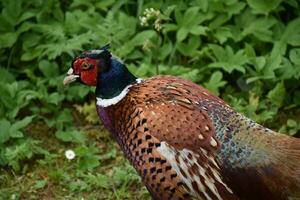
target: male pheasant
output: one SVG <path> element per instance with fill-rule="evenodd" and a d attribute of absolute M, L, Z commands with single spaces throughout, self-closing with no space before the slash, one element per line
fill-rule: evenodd
<path fill-rule="evenodd" d="M 64 80 L 64 85 L 77 80 L 89 86 L 96 86 L 97 109 L 100 119 L 116 140 L 127 157 L 138 172 L 153 198 L 158 200 L 177 199 L 270 199 L 275 200 L 293 198 L 300 198 L 300 139 L 294 138 L 277 133 L 258 124 L 235 111 L 221 99 L 213 95 L 205 89 L 189 81 L 174 76 L 157 76 L 144 80 L 138 79 L 130 73 L 124 64 L 112 57 L 107 48 L 102 48 L 98 50 L 85 51 L 73 61 L 72 66 Z"/>

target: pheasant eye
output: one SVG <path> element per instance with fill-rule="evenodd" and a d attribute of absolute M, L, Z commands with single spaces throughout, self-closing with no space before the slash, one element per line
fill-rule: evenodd
<path fill-rule="evenodd" d="M 90 68 L 92 66 L 84 62 L 82 65 L 82 69 L 84 69 L 85 70 Z"/>

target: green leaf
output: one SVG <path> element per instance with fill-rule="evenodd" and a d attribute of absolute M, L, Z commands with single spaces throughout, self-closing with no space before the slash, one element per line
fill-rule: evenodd
<path fill-rule="evenodd" d="M 181 12 L 180 7 L 176 7 L 175 12 L 174 11 L 176 21 L 179 26 L 180 26 L 184 23 L 183 16 Z"/>
<path fill-rule="evenodd" d="M 99 150 L 95 145 L 88 146 L 82 145 L 75 149 L 75 151 L 77 154 L 79 158 L 79 162 L 77 163 L 77 167 L 81 170 L 91 170 L 96 167 L 100 165 L 100 156 L 99 156 L 96 154 L 100 151 Z"/>
<path fill-rule="evenodd" d="M 206 83 L 204 83 L 205 88 L 206 88 L 212 92 L 216 95 L 218 96 L 219 94 L 219 89 L 225 85 L 226 83 L 227 82 L 222 80 L 223 76 L 223 74 L 219 71 L 217 71 L 213 73 L 210 78 L 208 82 Z"/>
<path fill-rule="evenodd" d="M 21 131 L 15 130 L 10 130 L 10 137 L 13 138 L 20 138 L 24 137 L 23 133 Z"/>
<path fill-rule="evenodd" d="M 264 1 L 258 0 L 247 0 L 247 1 L 251 8 L 255 10 L 255 12 L 259 13 L 266 14 L 273 10 L 277 8 L 282 1 L 283 0 L 262 0 Z"/>
<path fill-rule="evenodd" d="M 297 126 L 297 122 L 295 120 L 289 119 L 287 121 L 287 125 L 288 127 L 292 127 L 293 128 Z"/>
<path fill-rule="evenodd" d="M 149 30 L 145 30 L 147 31 L 143 31 L 139 33 L 130 41 L 131 45 L 136 46 L 144 44 L 145 40 L 152 38 L 154 35 L 155 37 L 155 31 Z"/>
<path fill-rule="evenodd" d="M 4 119 L 1 119 L 0 122 L 0 144 L 2 144 L 9 140 L 10 136 L 10 132 L 11 124 L 8 120 Z"/>
<path fill-rule="evenodd" d="M 20 130 L 25 128 L 27 125 L 31 123 L 33 118 L 35 117 L 33 116 L 30 116 L 26 117 L 19 121 L 17 121 L 14 123 L 12 125 L 9 132 L 10 132 L 10 137 L 13 138 L 22 138 L 24 136 L 22 132 Z"/>
<path fill-rule="evenodd" d="M 183 41 L 187 36 L 189 32 L 189 30 L 184 27 L 181 27 L 178 31 L 176 35 L 176 37 L 178 41 L 179 42 Z"/>
<path fill-rule="evenodd" d="M 219 29 L 218 27 L 214 35 L 215 36 L 217 40 L 219 40 L 221 44 L 225 43 L 228 39 L 233 37 L 232 33 L 230 29 L 231 28 L 224 27 L 220 27 Z"/>
<path fill-rule="evenodd" d="M 297 18 L 289 22 L 287 26 L 284 30 L 284 33 L 282 34 L 281 41 L 283 41 L 293 46 L 299 46 L 300 44 L 300 17 Z"/>
<path fill-rule="evenodd" d="M 168 55 L 170 55 L 173 49 L 172 47 L 173 47 L 171 42 L 166 42 L 161 48 L 160 50 L 159 59 L 163 61 Z"/>
<path fill-rule="evenodd" d="M 0 67 L 0 73 L 2 76 L 0 80 L 0 82 L 7 83 L 11 83 L 15 81 L 15 79 L 14 75 L 7 70 L 7 69 Z"/>
<path fill-rule="evenodd" d="M 271 29 L 276 23 L 277 22 L 275 18 L 270 16 L 271 17 L 265 17 L 255 18 L 246 25 L 244 25 L 244 29 L 242 33 L 243 36 L 246 36 L 250 34 L 254 35 L 257 39 L 267 42 L 273 42 L 273 37 L 272 39 L 273 32 Z"/>
<path fill-rule="evenodd" d="M 206 30 L 207 32 L 208 28 L 203 26 L 195 26 L 190 29 L 190 33 L 194 34 L 195 35 L 206 35 Z"/>
<path fill-rule="evenodd" d="M 177 48 L 183 55 L 192 57 L 196 55 L 197 53 L 197 49 L 200 45 L 200 38 L 197 36 L 193 36 L 189 37 L 188 43 L 180 42 L 177 47 Z"/>
<path fill-rule="evenodd" d="M 176 31 L 178 28 L 179 27 L 175 24 L 162 24 L 162 27 L 163 33 L 167 34 L 165 33 L 172 31 Z"/>
<path fill-rule="evenodd" d="M 23 13 L 19 18 L 17 22 L 17 24 L 18 24 L 24 21 L 29 19 L 30 18 L 34 17 L 36 14 L 35 12 L 28 11 L 24 13 Z"/>
<path fill-rule="evenodd" d="M 293 62 L 295 64 L 300 66 L 300 48 L 293 48 L 295 49 L 291 49 L 289 53 L 289 57 L 292 63 Z"/>
<path fill-rule="evenodd" d="M 86 140 L 86 136 L 83 133 L 76 130 L 71 130 L 69 131 L 57 131 L 55 134 L 58 139 L 64 142 L 71 142 L 82 143 Z"/>
<path fill-rule="evenodd" d="M 3 48 L 12 47 L 15 42 L 17 41 L 18 37 L 18 33 L 14 32 L 12 32 L 8 33 L 0 34 L 0 48 Z"/>
<path fill-rule="evenodd" d="M 196 1 L 200 8 L 203 12 L 207 12 L 209 4 L 209 0 L 196 0 Z"/>
<path fill-rule="evenodd" d="M 37 181 L 36 181 L 35 185 L 33 187 L 36 189 L 40 189 L 44 188 L 47 184 L 47 180 L 39 180 Z"/>
<path fill-rule="evenodd" d="M 216 58 L 216 62 L 209 64 L 209 67 L 217 68 L 221 68 L 229 73 L 231 73 L 235 70 L 245 73 L 245 69 L 244 65 L 248 62 L 248 59 L 244 52 L 244 50 L 240 50 L 235 53 L 234 54 L 233 50 L 230 46 L 226 46 L 225 49 L 220 46 L 214 44 L 210 44 L 209 46 Z"/>
<path fill-rule="evenodd" d="M 188 8 L 185 12 L 183 17 L 183 21 L 181 25 L 180 23 L 181 28 L 183 26 L 187 28 L 188 29 L 194 26 L 195 26 L 199 23 L 199 19 L 198 21 L 197 17 L 200 7 L 192 7 Z"/>
<path fill-rule="evenodd" d="M 54 92 L 52 93 L 48 96 L 47 101 L 52 104 L 58 105 L 64 98 L 64 97 L 63 95 L 58 93 L 59 92 Z"/>
<path fill-rule="evenodd" d="M 278 108 L 282 106 L 283 103 L 285 98 L 286 92 L 284 85 L 284 83 L 282 82 L 278 83 L 277 83 L 275 87 L 269 92 L 267 96 L 270 101 L 275 104 Z"/>
<path fill-rule="evenodd" d="M 58 75 L 58 67 L 56 63 L 51 63 L 47 60 L 41 60 L 38 65 L 38 66 L 40 70 L 43 74 L 44 76 L 48 78 L 52 78 Z"/>
<path fill-rule="evenodd" d="M 24 128 L 29 124 L 31 123 L 33 118 L 35 117 L 33 116 L 28 116 L 26 117 L 21 120 L 17 121 L 12 125 L 12 129 L 15 130 L 19 130 Z"/>
<path fill-rule="evenodd" d="M 144 45 L 145 42 L 148 41 L 156 35 L 155 31 L 151 30 L 147 30 L 139 33 L 133 38 L 128 42 L 127 42 L 118 49 L 119 55 L 120 53 L 122 57 L 126 57 L 129 54 L 133 52 L 136 46 L 140 46 Z"/>

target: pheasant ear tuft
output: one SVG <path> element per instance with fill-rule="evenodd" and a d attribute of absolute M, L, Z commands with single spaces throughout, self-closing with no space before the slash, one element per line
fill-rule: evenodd
<path fill-rule="evenodd" d="M 107 50 L 111 48 L 110 44 L 107 44 L 99 49 L 103 50 Z"/>
<path fill-rule="evenodd" d="M 109 50 L 110 46 L 110 44 L 106 44 L 106 45 L 100 48 L 101 49 L 96 49 L 87 51 L 83 51 L 79 57 L 80 58 L 84 58 L 86 57 L 94 59 L 102 59 L 100 58 L 104 59 L 112 57 L 111 56 L 111 54 Z"/>
<path fill-rule="evenodd" d="M 110 44 L 108 44 L 100 48 L 101 53 L 99 53 L 99 57 L 97 57 L 101 60 L 100 64 L 101 66 L 98 71 L 101 72 L 106 72 L 110 67 L 110 59 L 112 56 L 109 50 L 110 46 Z"/>

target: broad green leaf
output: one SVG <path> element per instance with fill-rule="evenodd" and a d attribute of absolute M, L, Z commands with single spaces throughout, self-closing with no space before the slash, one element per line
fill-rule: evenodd
<path fill-rule="evenodd" d="M 209 0 L 196 0 L 197 4 L 203 12 L 207 12 L 209 5 Z"/>
<path fill-rule="evenodd" d="M 290 127 L 296 127 L 297 126 L 297 122 L 295 120 L 289 119 L 287 121 L 287 126 Z"/>
<path fill-rule="evenodd" d="M 254 64 L 255 67 L 258 72 L 262 71 L 266 64 L 266 61 L 265 57 L 261 56 L 257 57 L 255 57 Z"/>
<path fill-rule="evenodd" d="M 162 47 L 161 46 L 160 52 L 158 56 L 159 56 L 159 59 L 163 61 L 168 55 L 170 55 L 173 49 L 172 47 L 173 47 L 172 43 L 170 42 L 165 43 Z"/>
<path fill-rule="evenodd" d="M 197 36 L 194 36 L 190 37 L 187 44 L 183 42 L 180 42 L 177 47 L 177 48 L 183 55 L 192 57 L 197 53 L 197 49 L 200 45 L 200 38 Z"/>
<path fill-rule="evenodd" d="M 283 57 L 279 55 L 272 57 L 267 57 L 266 62 L 266 64 L 263 69 L 263 74 L 264 78 L 274 78 L 275 76 L 275 69 L 281 68 L 280 67 L 280 63 L 281 65 L 282 59 Z"/>
<path fill-rule="evenodd" d="M 179 42 L 183 41 L 187 36 L 189 32 L 189 30 L 184 27 L 181 27 L 178 31 L 176 35 L 176 37 L 178 41 Z"/>
<path fill-rule="evenodd" d="M 275 43 L 274 41 L 274 45 L 271 52 L 270 58 L 273 59 L 277 59 L 275 58 L 280 57 L 285 54 L 287 46 L 284 42 L 280 41 L 276 41 Z"/>
<path fill-rule="evenodd" d="M 10 132 L 11 124 L 8 120 L 4 119 L 1 119 L 0 122 L 0 144 L 2 144 L 9 140 L 10 136 Z"/>
<path fill-rule="evenodd" d="M 17 131 L 24 128 L 29 124 L 31 123 L 33 118 L 35 117 L 33 116 L 29 116 L 27 117 L 26 117 L 19 121 L 16 121 L 16 122 L 12 124 L 11 129 L 11 131 Z"/>
<path fill-rule="evenodd" d="M 180 7 L 176 7 L 175 12 L 174 11 L 176 21 L 179 26 L 182 26 L 183 22 L 184 24 L 183 16 L 181 12 Z"/>
<path fill-rule="evenodd" d="M 77 164 L 77 167 L 81 170 L 91 170 L 96 167 L 100 165 L 99 159 L 100 161 L 100 156 L 97 155 L 99 150 L 94 145 L 88 146 L 81 145 L 75 149 L 75 151 L 78 156 L 79 160 Z"/>
<path fill-rule="evenodd" d="M 148 31 L 144 31 L 139 33 L 130 41 L 131 45 L 136 46 L 144 44 L 145 40 L 152 38 L 154 35 L 155 37 L 155 32 L 151 30 L 146 30 Z"/>
<path fill-rule="evenodd" d="M 26 11 L 28 12 L 23 13 L 19 18 L 17 22 L 17 24 L 18 24 L 24 21 L 29 19 L 30 18 L 34 17 L 36 14 L 37 13 L 30 11 Z"/>
<path fill-rule="evenodd" d="M 47 60 L 41 60 L 39 63 L 39 68 L 43 74 L 46 78 L 52 78 L 58 75 L 58 67 L 56 63 L 52 63 Z"/>
<path fill-rule="evenodd" d="M 35 185 L 33 187 L 36 189 L 40 189 L 44 188 L 47 184 L 47 180 L 39 180 L 37 181 L 36 181 Z"/>
<path fill-rule="evenodd" d="M 285 87 L 283 82 L 279 82 L 281 83 L 277 83 L 275 87 L 269 92 L 267 96 L 268 96 L 268 99 L 278 107 L 281 107 L 285 98 L 286 92 Z"/>
<path fill-rule="evenodd" d="M 233 15 L 240 14 L 241 11 L 242 13 L 242 10 L 246 7 L 246 3 L 245 2 L 233 1 L 232 2 L 228 3 L 230 2 L 227 2 L 228 4 L 226 8 L 226 13 L 227 13 L 231 16 Z"/>
<path fill-rule="evenodd" d="M 188 29 L 194 26 L 198 25 L 199 21 L 198 22 L 197 16 L 199 12 L 200 7 L 191 7 L 187 9 L 184 14 L 183 19 L 183 23 L 179 25 L 186 27 Z"/>
<path fill-rule="evenodd" d="M 206 35 L 206 30 L 207 32 L 208 28 L 203 26 L 194 26 L 190 29 L 190 33 L 194 34 L 195 35 Z"/>
<path fill-rule="evenodd" d="M 279 77 L 283 80 L 290 79 L 294 78 L 299 79 L 300 75 L 300 67 L 294 66 L 290 61 L 290 60 L 284 57 L 283 56 L 282 63 L 281 62 L 280 67 L 276 70 Z"/>
<path fill-rule="evenodd" d="M 162 24 L 162 31 L 165 33 L 172 31 L 176 31 L 178 28 L 179 27 L 175 24 Z"/>
<path fill-rule="evenodd" d="M 259 17 L 261 18 L 256 18 L 249 22 L 251 23 L 244 25 L 244 29 L 242 33 L 244 36 L 251 34 L 258 38 L 257 39 L 267 42 L 272 42 L 273 40 L 272 36 L 273 32 L 271 29 L 276 23 L 276 22 L 275 18 L 271 17 Z"/>
<path fill-rule="evenodd" d="M 283 32 L 282 36 L 281 40 L 293 46 L 299 46 L 300 44 L 300 17 L 297 18 L 289 22 L 287 26 L 284 30 L 284 34 Z"/>
<path fill-rule="evenodd" d="M 246 43 L 245 46 L 245 54 L 250 58 L 254 58 L 256 55 L 255 51 L 252 45 L 248 43 Z"/>
<path fill-rule="evenodd" d="M 59 92 L 54 92 L 52 93 L 48 96 L 47 101 L 48 102 L 52 104 L 58 105 L 63 99 L 64 97 L 63 95 L 58 93 Z"/>
<path fill-rule="evenodd" d="M 2 77 L 0 78 L 0 82 L 7 83 L 11 83 L 15 81 L 15 77 L 14 77 L 13 73 L 11 73 L 6 69 L 4 67 L 0 67 L 0 73 Z"/>
<path fill-rule="evenodd" d="M 222 14 L 217 15 L 214 19 L 213 17 L 213 19 L 209 24 L 209 26 L 208 24 L 209 29 L 214 29 L 218 28 L 224 24 L 229 20 L 231 19 L 231 16 L 226 13 Z"/>
<path fill-rule="evenodd" d="M 210 78 L 208 82 L 204 83 L 204 87 L 212 92 L 216 95 L 219 95 L 219 88 L 223 87 L 226 83 L 227 82 L 222 80 L 223 76 L 223 74 L 219 71 L 217 71 L 213 73 Z"/>
<path fill-rule="evenodd" d="M 216 37 L 217 41 L 218 39 L 221 44 L 225 43 L 228 39 L 233 37 L 233 35 L 230 29 L 231 28 L 223 27 L 219 27 L 221 28 L 217 28 L 215 33 L 214 36 L 215 37 Z"/>
<path fill-rule="evenodd" d="M 189 72 L 181 73 L 180 76 L 181 77 L 185 79 L 189 80 L 193 82 L 198 82 L 200 81 L 202 77 L 199 75 L 199 71 L 198 69 L 195 69 L 191 70 L 187 71 Z"/>
<path fill-rule="evenodd" d="M 58 139 L 64 142 L 71 142 L 82 143 L 86 140 L 86 136 L 83 133 L 76 130 L 71 130 L 69 131 L 57 131 L 55 134 Z"/>
<path fill-rule="evenodd" d="M 10 137 L 13 138 L 20 138 L 24 137 L 24 135 L 21 131 L 17 130 L 10 130 Z"/>
<path fill-rule="evenodd" d="M 78 164 L 78 168 L 82 170 L 91 170 L 99 166 L 100 165 L 99 158 L 98 156 L 92 155 L 89 155 L 85 156 L 79 160 Z"/>
<path fill-rule="evenodd" d="M 291 49 L 289 53 L 289 57 L 291 61 L 295 64 L 300 66 L 300 48 L 293 48 L 295 49 Z"/>
<path fill-rule="evenodd" d="M 218 68 L 220 68 L 228 72 L 228 73 L 232 73 L 233 70 L 237 70 L 243 73 L 245 73 L 245 69 L 244 65 L 248 62 L 248 59 L 244 52 L 244 50 L 240 50 L 235 53 L 234 53 L 232 48 L 230 46 L 226 46 L 225 49 L 220 46 L 212 44 L 209 46 L 216 58 L 216 62 L 209 64 L 209 67 Z"/>
<path fill-rule="evenodd" d="M 73 139 L 72 135 L 65 131 L 57 131 L 55 134 L 58 139 L 64 142 L 71 142 Z"/>
<path fill-rule="evenodd" d="M 12 47 L 15 42 L 17 41 L 18 37 L 18 33 L 16 32 L 10 32 L 8 33 L 0 34 L 0 48 Z"/>
<path fill-rule="evenodd" d="M 247 0 L 247 1 L 251 8 L 253 8 L 255 12 L 259 13 L 266 14 L 273 10 L 277 8 L 282 1 L 283 0 L 262 0 L 264 1 L 258 0 Z"/>

